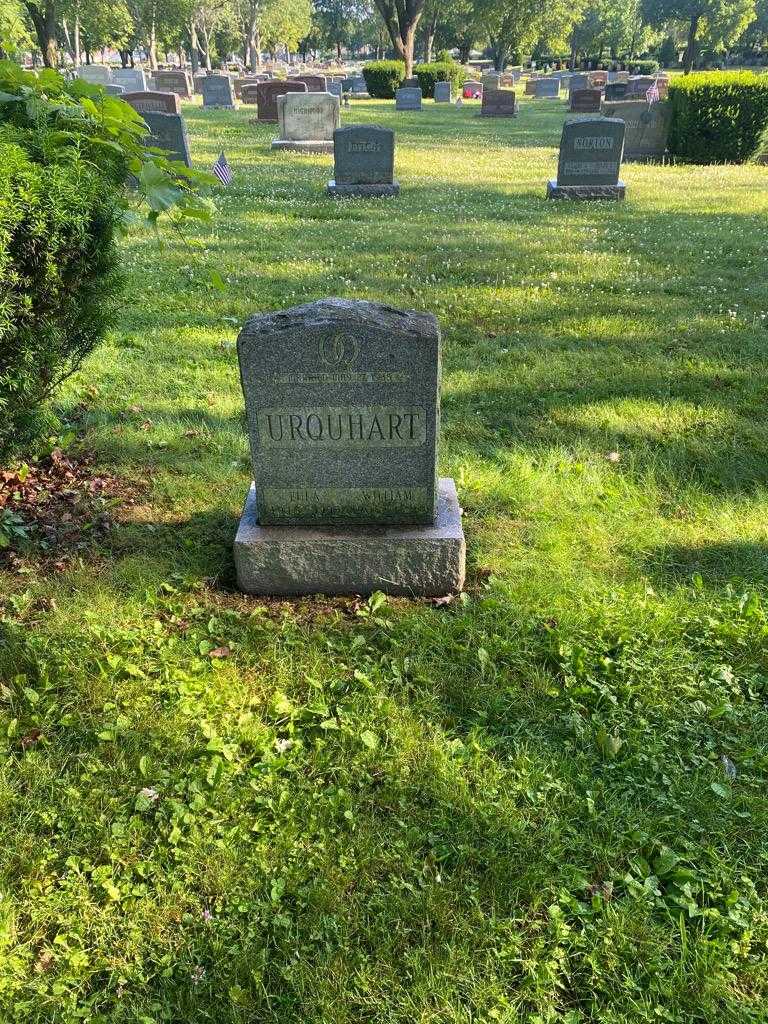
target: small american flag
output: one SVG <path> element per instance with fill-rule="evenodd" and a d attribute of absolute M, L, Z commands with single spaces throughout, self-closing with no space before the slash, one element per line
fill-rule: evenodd
<path fill-rule="evenodd" d="M 233 180 L 232 172 L 224 153 L 222 152 L 213 166 L 213 173 L 223 185 L 227 186 L 231 184 Z"/>
<path fill-rule="evenodd" d="M 660 95 L 658 85 L 658 81 L 654 81 L 653 85 L 646 91 L 646 99 L 649 104 L 660 101 Z"/>

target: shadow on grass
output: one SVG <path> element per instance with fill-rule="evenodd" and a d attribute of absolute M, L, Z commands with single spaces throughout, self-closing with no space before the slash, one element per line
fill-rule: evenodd
<path fill-rule="evenodd" d="M 666 545 L 653 550 L 646 557 L 645 570 L 649 576 L 665 586 L 688 582 L 698 573 L 707 584 L 739 583 L 751 586 L 768 584 L 768 544 L 755 541 L 734 541 L 697 545 Z"/>

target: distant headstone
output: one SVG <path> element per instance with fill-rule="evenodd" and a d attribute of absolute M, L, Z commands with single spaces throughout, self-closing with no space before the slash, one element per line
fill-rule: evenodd
<path fill-rule="evenodd" d="M 535 81 L 535 92 L 534 94 L 536 98 L 559 98 L 560 88 L 560 81 L 556 78 L 540 78 Z"/>
<path fill-rule="evenodd" d="M 257 102 L 257 90 L 259 83 L 252 83 L 248 82 L 243 84 L 240 91 L 240 99 L 243 104 L 248 105 L 255 105 Z"/>
<path fill-rule="evenodd" d="M 119 68 L 112 71 L 112 81 L 116 84 L 121 85 L 127 91 L 138 92 L 147 90 L 147 76 L 142 68 Z"/>
<path fill-rule="evenodd" d="M 307 85 L 307 92 L 311 92 L 323 93 L 327 91 L 327 80 L 325 76 L 308 74 L 299 75 L 292 79 L 293 81 L 302 82 Z"/>
<path fill-rule="evenodd" d="M 340 98 L 343 96 L 342 87 L 340 82 L 334 81 L 329 80 L 327 86 L 327 92 Z"/>
<path fill-rule="evenodd" d="M 515 92 L 507 89 L 484 88 L 480 116 L 489 117 L 515 117 L 518 111 Z"/>
<path fill-rule="evenodd" d="M 625 99 L 632 99 L 645 98 L 648 89 L 652 87 L 656 81 L 655 76 L 636 76 L 628 79 Z"/>
<path fill-rule="evenodd" d="M 258 84 L 256 91 L 258 109 L 257 118 L 259 122 L 278 122 L 277 102 L 279 97 L 291 93 L 307 93 L 306 84 L 302 82 L 271 80 Z"/>
<path fill-rule="evenodd" d="M 622 120 L 596 117 L 565 121 L 562 131 L 557 175 L 557 179 L 548 182 L 547 197 L 553 199 L 624 199 L 626 186 L 619 179 L 623 150 L 625 126 Z"/>
<path fill-rule="evenodd" d="M 178 96 L 174 93 L 150 91 L 125 93 L 121 97 L 139 113 L 153 112 L 173 114 L 180 114 L 180 101 Z"/>
<path fill-rule="evenodd" d="M 591 88 L 588 74 L 574 74 L 569 78 L 568 83 L 569 93 Z"/>
<path fill-rule="evenodd" d="M 408 87 L 401 87 L 395 91 L 395 109 L 398 111 L 420 111 L 422 108 L 422 92 L 420 88 Z"/>
<path fill-rule="evenodd" d="M 192 96 L 192 87 L 189 75 L 183 71 L 157 71 L 154 77 L 156 88 L 160 91 L 172 92 L 177 94 L 181 99 L 190 99 Z"/>
<path fill-rule="evenodd" d="M 661 160 L 666 153 L 671 115 L 670 103 L 666 101 L 649 104 L 644 100 L 626 100 L 617 102 L 603 102 L 602 111 L 606 117 L 623 119 L 626 127 L 624 159 L 630 161 L 648 161 Z"/>
<path fill-rule="evenodd" d="M 334 179 L 329 182 L 327 189 L 328 194 L 335 197 L 388 197 L 399 195 L 399 183 L 394 180 L 394 132 L 390 129 L 369 125 L 356 125 L 335 129 L 334 134 Z"/>
<path fill-rule="evenodd" d="M 340 101 L 338 97 L 325 93 L 314 93 L 298 94 L 292 93 L 279 96 L 277 102 L 279 130 L 279 138 L 272 141 L 272 148 L 304 152 L 333 152 L 333 137 L 335 129 L 340 126 Z"/>
<path fill-rule="evenodd" d="M 484 91 L 490 89 L 500 89 L 500 82 L 501 74 L 494 72 L 487 72 L 482 75 L 481 82 Z"/>
<path fill-rule="evenodd" d="M 463 99 L 482 99 L 483 87 L 481 82 L 472 80 L 465 81 L 462 90 Z"/>
<path fill-rule="evenodd" d="M 437 103 L 451 103 L 453 99 L 451 82 L 445 81 L 436 81 L 434 88 L 434 101 Z"/>
<path fill-rule="evenodd" d="M 501 74 L 499 78 L 499 88 L 514 88 L 521 76 L 519 72 L 512 72 Z"/>
<path fill-rule="evenodd" d="M 621 100 L 626 97 L 627 89 L 627 83 L 618 81 L 613 83 L 609 83 L 606 87 L 604 97 L 606 101 L 612 101 Z"/>
<path fill-rule="evenodd" d="M 354 95 L 360 96 L 367 95 L 367 84 L 365 78 L 362 76 L 356 76 L 351 79 L 351 90 Z"/>
<path fill-rule="evenodd" d="M 111 81 L 111 68 L 105 65 L 92 64 L 80 66 L 77 70 L 78 77 L 92 84 L 105 85 Z"/>
<path fill-rule="evenodd" d="M 396 594 L 439 596 L 460 589 L 464 578 L 465 546 L 453 480 L 437 480 L 436 465 L 439 417 L 440 331 L 433 315 L 366 302 L 328 299 L 280 312 L 254 316 L 243 326 L 237 345 L 254 476 L 233 549 L 239 586 L 245 592 L 263 594 L 390 592 Z"/>
<path fill-rule="evenodd" d="M 141 112 L 143 118 L 150 130 L 150 145 L 166 150 L 169 159 L 181 161 L 188 167 L 192 167 L 189 145 L 188 135 L 183 117 L 178 114 L 171 114 L 145 110 Z"/>
<path fill-rule="evenodd" d="M 116 96 L 121 96 L 125 91 L 124 87 L 120 85 L 109 83 L 104 86 L 105 91 L 107 95 Z"/>
<path fill-rule="evenodd" d="M 589 73 L 588 76 L 590 83 L 590 88 L 597 88 L 604 89 L 608 81 L 608 72 L 603 70 L 597 70 Z"/>
<path fill-rule="evenodd" d="M 405 79 L 401 82 L 401 88 L 416 88 L 421 89 L 421 85 L 419 80 L 417 76 L 413 76 Z"/>
<path fill-rule="evenodd" d="M 536 96 L 537 84 L 537 79 L 532 78 L 528 78 L 525 83 L 524 95 L 529 96 Z"/>
<path fill-rule="evenodd" d="M 570 111 L 573 113 L 599 113 L 601 108 L 602 92 L 600 89 L 584 89 L 580 90 L 572 91 L 570 95 Z"/>
<path fill-rule="evenodd" d="M 201 85 L 204 107 L 229 108 L 235 108 L 235 94 L 232 79 L 227 74 L 209 74 L 202 79 Z"/>

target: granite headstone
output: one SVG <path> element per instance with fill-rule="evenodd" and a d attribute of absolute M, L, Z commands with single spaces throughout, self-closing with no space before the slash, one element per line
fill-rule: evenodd
<path fill-rule="evenodd" d="M 599 113 L 601 108 L 602 92 L 600 89 L 583 89 L 570 92 L 570 112 L 575 113 L 590 114 Z"/>
<path fill-rule="evenodd" d="M 299 94 L 293 93 L 279 96 L 277 100 L 279 137 L 272 142 L 272 148 L 303 152 L 333 152 L 333 133 L 340 125 L 340 98 L 327 93 L 313 93 Z"/>
<path fill-rule="evenodd" d="M 291 93 L 307 93 L 306 84 L 302 82 L 271 80 L 257 84 L 256 90 L 257 108 L 257 118 L 259 122 L 278 122 L 277 102 L 279 97 Z"/>
<path fill-rule="evenodd" d="M 487 117 L 515 117 L 518 111 L 515 92 L 507 89 L 484 88 L 483 92 L 480 116 Z"/>
<path fill-rule="evenodd" d="M 617 102 L 603 102 L 602 113 L 608 118 L 620 118 L 625 122 L 626 130 L 624 149 L 624 159 L 628 161 L 650 161 L 661 160 L 666 152 L 671 116 L 670 104 L 667 100 L 650 104 L 643 100 L 626 100 Z"/>
<path fill-rule="evenodd" d="M 420 111 L 422 108 L 422 92 L 420 88 L 410 87 L 401 87 L 395 91 L 395 109 L 398 111 Z"/>
<path fill-rule="evenodd" d="M 394 132 L 390 129 L 369 125 L 356 125 L 335 129 L 334 134 L 334 179 L 328 183 L 327 194 L 336 197 L 372 197 L 379 198 L 399 195 L 399 183 L 394 180 Z"/>
<path fill-rule="evenodd" d="M 114 83 L 122 86 L 127 91 L 138 92 L 147 90 L 147 77 L 145 71 L 141 68 L 119 68 L 112 71 L 112 79 Z"/>
<path fill-rule="evenodd" d="M 139 113 L 152 112 L 175 114 L 180 114 L 180 98 L 174 93 L 148 91 L 124 93 L 121 98 L 128 103 Z"/>
<path fill-rule="evenodd" d="M 600 117 L 566 120 L 562 130 L 557 175 L 557 179 L 548 182 L 547 196 L 553 199 L 624 199 L 626 186 L 619 179 L 623 151 L 625 127 L 623 120 Z"/>
<path fill-rule="evenodd" d="M 464 575 L 464 539 L 453 481 L 437 480 L 436 463 L 439 428 L 440 331 L 434 315 L 359 301 L 328 299 L 284 311 L 254 316 L 243 326 L 237 345 L 254 477 L 234 546 L 239 587 L 248 593 L 387 593 L 437 595 L 461 589 Z"/>
<path fill-rule="evenodd" d="M 232 79 L 227 74 L 208 74 L 201 80 L 201 87 L 204 107 L 227 108 L 231 109 L 235 107 L 235 94 Z"/>
<path fill-rule="evenodd" d="M 171 114 L 145 110 L 141 112 L 143 118 L 150 130 L 150 145 L 166 150 L 169 159 L 180 161 L 188 167 L 192 167 L 188 136 L 184 119 L 180 114 Z"/>
<path fill-rule="evenodd" d="M 450 103 L 453 101 L 452 88 L 452 84 L 447 81 L 436 81 L 434 88 L 434 99 L 435 103 Z"/>
<path fill-rule="evenodd" d="M 155 73 L 154 79 L 157 91 L 163 91 L 176 93 L 181 99 L 190 99 L 192 96 L 192 86 L 189 75 L 183 71 L 159 71 Z"/>

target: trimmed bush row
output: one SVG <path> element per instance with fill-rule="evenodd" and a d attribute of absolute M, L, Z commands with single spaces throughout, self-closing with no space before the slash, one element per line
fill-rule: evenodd
<path fill-rule="evenodd" d="M 747 71 L 698 73 L 673 80 L 668 90 L 672 113 L 668 146 L 671 154 L 681 162 L 705 164 L 722 163 L 743 163 L 756 156 L 768 127 L 768 76 Z"/>
<path fill-rule="evenodd" d="M 403 62 L 395 60 L 371 62 L 363 67 L 363 75 L 365 79 L 367 90 L 371 97 L 382 99 L 392 99 L 405 78 L 405 66 Z M 414 76 L 418 78 L 423 96 L 428 99 L 434 97 L 434 86 L 437 81 L 450 81 L 455 89 L 459 88 L 468 77 L 466 69 L 455 61 L 414 65 Z"/>

